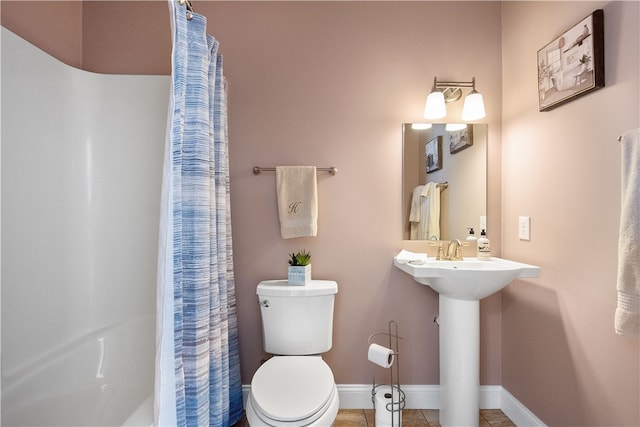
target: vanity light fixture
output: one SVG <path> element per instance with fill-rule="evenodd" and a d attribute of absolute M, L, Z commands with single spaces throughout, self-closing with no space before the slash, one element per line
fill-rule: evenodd
<path fill-rule="evenodd" d="M 462 96 L 462 88 L 471 88 L 471 91 L 465 98 L 462 114 L 462 119 L 466 121 L 471 121 L 480 119 L 486 116 L 482 95 L 475 90 L 475 77 L 473 77 L 471 82 L 438 82 L 436 77 L 434 77 L 434 82 L 431 93 L 428 95 L 425 106 L 424 117 L 431 120 L 440 119 L 446 116 L 446 109 L 445 104 L 458 101 Z"/>
<path fill-rule="evenodd" d="M 424 130 L 429 129 L 433 126 L 432 125 L 431 123 L 413 123 L 412 122 L 411 127 L 413 130 Z"/>

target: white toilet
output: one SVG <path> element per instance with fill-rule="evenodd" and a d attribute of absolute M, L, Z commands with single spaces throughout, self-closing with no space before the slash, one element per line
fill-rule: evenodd
<path fill-rule="evenodd" d="M 252 378 L 250 394 L 246 406 L 246 415 L 250 426 L 286 426 L 297 427 L 308 426 L 329 427 L 333 425 L 339 408 L 338 392 L 331 369 L 319 355 L 332 348 L 333 313 L 337 283 L 333 281 L 315 280 L 304 286 L 289 286 L 287 280 L 262 281 L 257 288 L 263 327 L 263 343 L 265 351 L 275 355 L 260 366 Z"/>

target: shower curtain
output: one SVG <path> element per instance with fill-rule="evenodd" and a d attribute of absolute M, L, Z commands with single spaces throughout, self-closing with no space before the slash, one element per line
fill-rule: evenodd
<path fill-rule="evenodd" d="M 230 426 L 242 417 L 242 406 L 230 221 L 226 88 L 217 41 L 206 33 L 206 18 L 195 13 L 187 19 L 187 9 L 176 0 L 169 0 L 173 42 L 172 65 L 172 90 L 170 102 L 163 179 L 158 269 L 156 364 L 154 423 L 161 426 Z"/>

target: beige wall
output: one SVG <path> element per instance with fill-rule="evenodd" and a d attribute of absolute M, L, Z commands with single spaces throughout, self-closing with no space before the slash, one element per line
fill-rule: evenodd
<path fill-rule="evenodd" d="M 503 256 L 539 265 L 542 271 L 540 279 L 523 281 L 506 288 L 502 300 L 503 385 L 548 425 L 640 426 L 640 345 L 638 341 L 615 334 L 613 325 L 616 296 L 615 288 L 617 239 L 620 210 L 620 148 L 616 138 L 625 131 L 640 126 L 640 64 L 639 2 L 510 2 L 503 5 Z M 606 87 L 548 112 L 538 112 L 535 52 L 596 8 L 604 8 Z M 519 241 L 517 237 L 517 219 L 519 215 L 531 215 L 531 242 Z"/>

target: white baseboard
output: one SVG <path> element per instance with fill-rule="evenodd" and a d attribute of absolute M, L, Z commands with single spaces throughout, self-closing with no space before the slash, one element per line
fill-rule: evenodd
<path fill-rule="evenodd" d="M 480 409 L 500 409 L 518 426 L 527 426 L 546 427 L 544 423 L 502 386 L 498 385 L 491 385 L 487 386 L 480 386 Z M 440 389 L 439 385 L 400 385 L 405 394 L 406 404 L 405 409 L 439 409 L 439 395 Z M 337 384 L 341 409 L 366 409 L 373 408 L 371 392 L 372 384 Z M 250 385 L 242 385 L 245 406 L 250 389 Z"/>
<path fill-rule="evenodd" d="M 405 395 L 406 402 L 405 407 L 408 409 L 439 409 L 439 401 L 440 389 L 439 385 L 401 385 L 401 388 Z M 371 395 L 371 385 L 347 385 L 343 384 L 337 386 L 339 392 L 341 409 L 353 409 L 372 408 L 373 406 Z M 493 409 L 500 408 L 502 388 L 501 386 L 480 386 L 480 409 Z"/>
<path fill-rule="evenodd" d="M 403 385 L 401 388 L 405 395 L 407 409 L 435 409 L 439 407 L 439 386 L 435 385 Z M 372 393 L 372 385 L 348 384 L 339 384 L 338 387 L 341 409 L 373 409 Z"/>
<path fill-rule="evenodd" d="M 502 388 L 501 404 L 500 409 L 518 426 L 542 426 L 546 427 L 546 425 L 510 393 L 506 389 Z"/>

